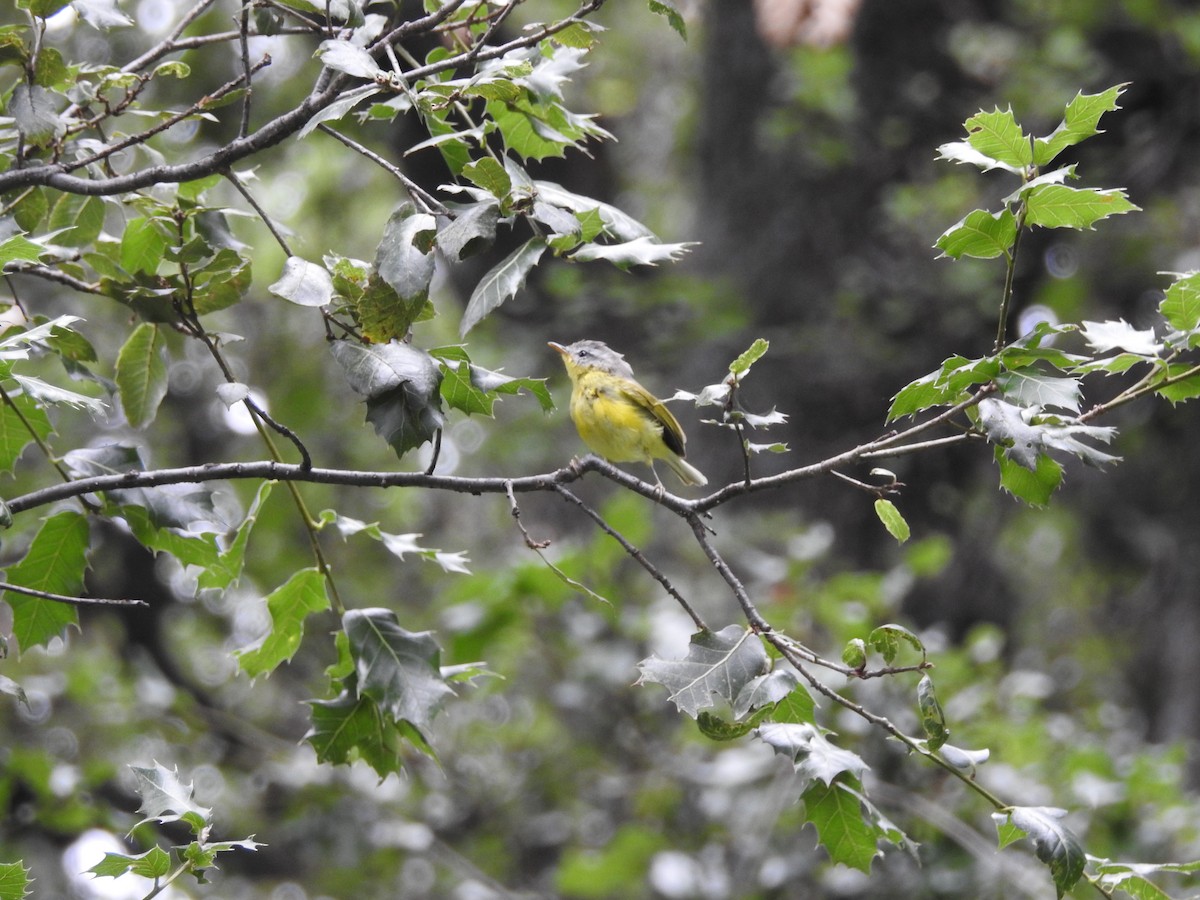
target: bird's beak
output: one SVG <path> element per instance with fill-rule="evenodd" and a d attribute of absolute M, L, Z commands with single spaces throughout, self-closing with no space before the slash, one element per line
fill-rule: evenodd
<path fill-rule="evenodd" d="M 548 342 L 547 345 L 556 351 L 564 357 L 568 355 L 568 352 L 566 347 L 562 345 L 555 342 Z"/>

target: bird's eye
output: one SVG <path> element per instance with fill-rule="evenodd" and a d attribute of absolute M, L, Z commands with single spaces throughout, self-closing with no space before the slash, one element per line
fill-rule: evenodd
<path fill-rule="evenodd" d="M 578 357 L 582 358 L 590 356 L 590 351 L 586 349 L 581 349 L 578 353 Z"/>

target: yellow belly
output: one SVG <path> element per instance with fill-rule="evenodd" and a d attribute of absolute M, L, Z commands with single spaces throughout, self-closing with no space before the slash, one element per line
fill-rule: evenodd
<path fill-rule="evenodd" d="M 570 405 L 570 414 L 582 439 L 589 449 L 612 462 L 650 462 L 657 457 L 662 459 L 668 452 L 662 439 L 662 426 L 635 403 L 605 384 L 606 376 L 596 377 L 590 374 L 582 377 L 574 387 Z"/>

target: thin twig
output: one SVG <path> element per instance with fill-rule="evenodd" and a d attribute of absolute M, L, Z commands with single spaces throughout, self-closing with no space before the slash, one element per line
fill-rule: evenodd
<path fill-rule="evenodd" d="M 400 182 L 413 199 L 423 207 L 422 211 L 442 215 L 449 215 L 450 211 L 447 207 L 409 178 L 396 166 L 385 158 L 326 124 L 321 122 L 317 128 L 383 168 Z"/>
<path fill-rule="evenodd" d="M 65 604 L 76 606 L 150 606 L 147 602 L 139 599 L 113 598 L 100 598 L 78 597 L 58 594 L 0 581 L 0 590 Z"/>
<path fill-rule="evenodd" d="M 660 583 L 663 587 L 680 605 L 700 630 L 709 631 L 707 626 L 699 614 L 658 568 L 646 558 L 642 551 L 615 529 L 595 510 L 561 484 L 555 483 L 552 488 L 565 499 L 575 504 L 605 532 L 620 544 L 626 552 L 654 578 Z"/>
<path fill-rule="evenodd" d="M 232 169 L 226 168 L 221 174 L 232 184 L 250 205 L 264 223 L 284 252 L 290 257 L 294 255 L 286 240 L 269 215 Z"/>

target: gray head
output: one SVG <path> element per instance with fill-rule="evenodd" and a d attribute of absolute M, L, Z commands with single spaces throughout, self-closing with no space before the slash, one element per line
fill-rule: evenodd
<path fill-rule="evenodd" d="M 633 380 L 634 374 L 632 368 L 624 359 L 623 355 L 613 350 L 603 343 L 595 340 L 581 340 L 567 346 L 552 343 L 549 345 L 563 355 L 569 369 L 572 363 L 576 368 L 586 369 L 594 368 L 613 375 Z"/>

